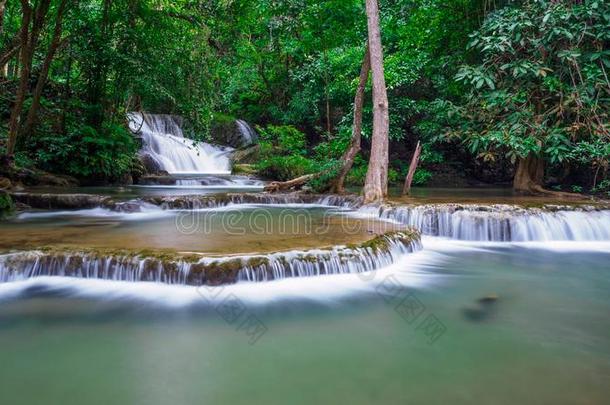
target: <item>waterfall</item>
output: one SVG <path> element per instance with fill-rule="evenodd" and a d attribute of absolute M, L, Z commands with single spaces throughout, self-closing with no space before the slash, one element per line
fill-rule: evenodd
<path fill-rule="evenodd" d="M 240 119 L 237 119 L 236 122 L 237 127 L 242 139 L 241 140 L 242 145 L 246 146 L 255 144 L 258 140 L 258 135 L 250 125 L 246 122 Z"/>
<path fill-rule="evenodd" d="M 198 209 L 224 207 L 228 205 L 249 204 L 272 205 L 280 204 L 284 205 L 289 204 L 296 204 L 329 206 L 348 209 L 357 208 L 361 203 L 360 197 L 338 196 L 323 196 L 312 194 L 274 194 L 252 193 L 228 193 L 220 195 L 198 195 L 176 196 L 164 196 L 144 197 L 140 200 L 151 204 L 159 206 L 164 209 Z"/>
<path fill-rule="evenodd" d="M 400 256 L 421 249 L 420 239 L 417 232 L 407 233 L 397 232 L 379 236 L 372 240 L 359 246 L 303 251 L 295 251 L 252 256 L 193 259 L 177 255 L 173 258 L 143 257 L 136 255 L 115 253 L 106 255 L 98 253 L 74 252 L 48 252 L 32 251 L 12 253 L 0 255 L 0 282 L 8 282 L 43 276 L 54 276 L 136 282 L 141 281 L 188 285 L 217 285 L 235 283 L 240 281 L 259 282 L 295 277 L 305 277 L 336 274 L 358 273 L 371 271 L 390 265 Z"/>
<path fill-rule="evenodd" d="M 281 194 L 246 193 L 230 193 L 218 195 L 196 195 L 150 196 L 132 200 L 127 203 L 115 201 L 109 197 L 74 194 L 55 195 L 17 192 L 12 194 L 14 201 L 36 208 L 51 209 L 69 209 L 101 207 L 113 211 L 140 212 L 139 205 L 151 208 L 155 206 L 165 210 L 206 209 L 242 204 L 272 205 L 277 204 L 298 204 L 332 206 L 352 211 L 347 214 L 387 220 L 414 227 L 425 235 L 445 237 L 462 240 L 503 242 L 516 241 L 610 241 L 610 210 L 607 206 L 600 208 L 589 206 L 546 206 L 539 208 L 528 208 L 512 205 L 447 204 L 362 206 L 362 199 L 357 196 L 318 195 L 297 193 Z"/>
<path fill-rule="evenodd" d="M 202 142 L 198 142 L 185 138 L 181 126 L 181 120 L 175 116 L 159 114 L 144 114 L 136 112 L 128 113 L 129 125 L 131 131 L 142 136 L 143 143 L 141 153 L 147 154 L 158 163 L 161 169 L 172 174 L 183 173 L 197 173 L 230 174 L 230 164 L 228 153 L 231 149 L 217 146 Z"/>
<path fill-rule="evenodd" d="M 480 241 L 610 241 L 610 210 L 597 210 L 593 208 L 562 207 L 556 210 L 535 208 L 524 208 L 508 205 L 495 205 L 489 206 L 469 205 L 438 204 L 434 205 L 392 207 L 386 206 L 364 206 L 359 211 L 381 218 L 412 226 L 420 230 L 424 235 L 439 236 L 462 240 Z"/>

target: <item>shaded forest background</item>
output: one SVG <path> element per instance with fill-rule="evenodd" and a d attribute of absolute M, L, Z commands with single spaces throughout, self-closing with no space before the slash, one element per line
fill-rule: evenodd
<path fill-rule="evenodd" d="M 262 140 L 257 172 L 272 179 L 285 180 L 330 166 L 340 159 L 351 139 L 353 103 L 368 32 L 363 0 L 232 0 L 204 1 L 98 0 L 1 0 L 0 154 L 18 166 L 74 176 L 84 183 L 126 182 L 137 164 L 137 146 L 126 125 L 126 112 L 135 111 L 176 114 L 187 117 L 195 135 L 205 139 L 211 128 L 238 117 L 257 125 Z M 545 168 L 545 176 L 534 180 L 549 187 L 568 191 L 610 193 L 608 115 L 610 108 L 610 5 L 603 1 L 380 0 L 385 72 L 390 110 L 390 184 L 401 184 L 417 141 L 422 143 L 421 162 L 414 179 L 414 185 L 459 186 L 485 184 L 511 184 L 520 161 Z M 366 173 L 372 118 L 369 87 L 363 122 L 363 147 L 347 179 L 351 185 L 361 185 Z"/>

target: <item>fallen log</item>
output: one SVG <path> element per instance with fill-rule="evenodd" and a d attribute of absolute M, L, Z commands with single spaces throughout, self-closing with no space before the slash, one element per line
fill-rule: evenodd
<path fill-rule="evenodd" d="M 324 173 L 325 172 L 319 172 L 302 176 L 283 182 L 275 181 L 268 184 L 264 187 L 264 191 L 269 192 L 276 192 L 289 190 L 295 188 L 300 188 L 308 182 Z"/>

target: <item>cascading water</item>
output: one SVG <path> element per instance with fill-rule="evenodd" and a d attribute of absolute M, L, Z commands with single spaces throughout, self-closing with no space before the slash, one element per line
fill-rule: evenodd
<path fill-rule="evenodd" d="M 159 165 L 160 169 L 172 174 L 188 173 L 207 174 L 230 174 L 230 163 L 228 155 L 231 149 L 213 145 L 203 142 L 198 142 L 185 138 L 178 118 L 170 115 L 156 114 L 146 114 L 133 112 L 128 114 L 130 130 L 142 136 L 143 144 L 141 152 L 149 155 Z"/>
<path fill-rule="evenodd" d="M 438 236 L 462 240 L 482 241 L 610 241 L 610 210 L 582 209 L 563 207 L 554 211 L 534 208 L 526 209 L 514 206 L 502 205 L 485 206 L 471 205 L 436 204 L 432 205 L 394 207 L 380 206 L 368 206 L 360 208 L 361 212 L 417 228 L 425 235 Z"/>
<path fill-rule="evenodd" d="M 250 145 L 255 144 L 258 140 L 258 136 L 256 132 L 248 123 L 240 119 L 236 120 L 236 124 L 241 136 L 241 141 L 242 145 Z"/>
<path fill-rule="evenodd" d="M 263 255 L 238 257 L 187 259 L 178 256 L 174 259 L 123 255 L 119 254 L 107 255 L 63 252 L 49 253 L 34 251 L 4 254 L 0 256 L 0 282 L 18 281 L 41 276 L 54 276 L 84 278 L 134 282 L 143 281 L 188 285 L 217 285 L 234 283 L 240 281 L 261 282 L 289 278 L 337 274 L 360 273 L 374 270 L 390 265 L 400 256 L 421 249 L 419 235 L 412 231 L 408 233 L 396 232 L 376 237 L 373 241 L 354 247 L 337 247 L 329 249 L 306 251 L 296 251 Z"/>

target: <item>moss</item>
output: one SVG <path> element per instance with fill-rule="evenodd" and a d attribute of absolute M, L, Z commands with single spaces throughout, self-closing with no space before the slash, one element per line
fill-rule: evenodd
<path fill-rule="evenodd" d="M 232 170 L 233 174 L 256 175 L 258 174 L 258 170 L 256 169 L 255 165 L 251 164 L 234 164 Z"/>
<path fill-rule="evenodd" d="M 271 263 L 270 262 L 268 258 L 263 256 L 256 256 L 258 257 L 249 258 L 245 264 L 246 266 L 254 268 L 263 266 L 267 266 Z"/>
<path fill-rule="evenodd" d="M 202 269 L 205 275 L 204 279 L 202 280 L 205 284 L 214 286 L 224 284 L 232 283 L 236 282 L 238 273 L 243 267 L 242 259 L 232 259 L 225 261 L 217 261 L 204 265 Z"/>
<path fill-rule="evenodd" d="M 70 275 L 77 274 L 82 271 L 85 260 L 108 259 L 114 264 L 118 263 L 136 265 L 140 260 L 142 265 L 141 280 L 157 280 L 160 272 L 166 279 L 177 279 L 180 275 L 180 263 L 191 263 L 190 270 L 186 278 L 186 283 L 192 285 L 217 285 L 235 283 L 241 270 L 248 267 L 256 270 L 261 275 L 265 274 L 271 279 L 273 275 L 270 264 L 271 258 L 263 255 L 244 258 L 236 257 L 225 260 L 201 261 L 202 256 L 194 253 L 183 253 L 170 250 L 135 250 L 94 248 L 89 248 L 81 250 L 57 246 L 49 246 L 36 249 L 44 254 L 39 260 L 50 263 L 57 260 L 66 262 L 65 274 Z M 343 263 L 357 258 L 353 251 L 359 249 L 369 249 L 376 253 L 389 251 L 392 241 L 400 241 L 408 245 L 419 238 L 419 233 L 411 228 L 403 231 L 396 231 L 376 236 L 361 245 L 350 245 L 348 249 L 330 248 L 313 251 L 306 251 L 297 256 L 296 260 L 311 263 L 319 263 L 337 256 Z M 286 266 L 293 256 L 276 255 L 278 264 Z"/>
<path fill-rule="evenodd" d="M 212 120 L 212 124 L 213 126 L 218 125 L 232 125 L 236 121 L 236 117 L 229 115 L 221 113 L 214 113 L 213 116 Z"/>
<path fill-rule="evenodd" d="M 405 244 L 409 244 L 415 241 L 420 239 L 420 234 L 415 229 L 409 229 L 401 231 L 394 231 L 379 235 L 372 239 L 359 245 L 360 248 L 369 249 L 373 250 L 375 252 L 386 252 L 390 250 L 390 245 L 391 241 L 395 240 L 399 240 Z"/>

